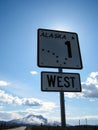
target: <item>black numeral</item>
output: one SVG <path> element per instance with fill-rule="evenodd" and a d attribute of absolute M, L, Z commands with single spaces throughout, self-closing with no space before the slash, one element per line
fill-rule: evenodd
<path fill-rule="evenodd" d="M 66 46 L 67 44 L 68 53 L 68 57 L 71 58 L 72 58 L 72 54 L 70 41 L 66 41 L 65 44 Z"/>

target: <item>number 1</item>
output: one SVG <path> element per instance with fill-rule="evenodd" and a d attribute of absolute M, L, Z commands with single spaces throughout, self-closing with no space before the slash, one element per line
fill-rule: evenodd
<path fill-rule="evenodd" d="M 66 41 L 65 44 L 66 46 L 67 44 L 68 53 L 68 57 L 71 58 L 72 58 L 72 53 L 71 48 L 70 41 Z"/>

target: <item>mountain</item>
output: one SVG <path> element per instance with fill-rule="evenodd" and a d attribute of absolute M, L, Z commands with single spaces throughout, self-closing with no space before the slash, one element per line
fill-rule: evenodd
<path fill-rule="evenodd" d="M 25 117 L 20 119 L 15 119 L 8 122 L 10 124 L 24 125 L 39 125 L 44 124 L 42 125 L 47 125 L 47 119 L 45 118 L 41 115 L 29 115 Z"/>
<path fill-rule="evenodd" d="M 49 122 L 48 121 L 46 118 L 41 115 L 36 115 L 30 114 L 32 115 L 29 115 L 23 118 L 18 119 L 14 119 L 10 121 L 5 122 L 7 121 L 0 121 L 0 125 L 12 125 L 10 126 L 15 125 L 21 126 L 34 125 L 42 125 L 55 126 L 60 126 L 60 122 L 55 121 Z"/>

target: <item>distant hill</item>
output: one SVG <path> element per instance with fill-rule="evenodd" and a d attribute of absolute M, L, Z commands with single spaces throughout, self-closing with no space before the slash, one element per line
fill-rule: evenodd
<path fill-rule="evenodd" d="M 20 119 L 16 119 L 9 121 L 9 124 L 17 124 L 20 125 L 18 124 L 23 125 L 39 125 L 43 124 L 43 125 L 47 124 L 47 119 L 40 115 L 28 115 L 28 116 Z"/>
<path fill-rule="evenodd" d="M 0 125 L 5 125 L 3 124 L 10 125 L 14 125 L 12 126 L 16 125 L 21 126 L 34 125 L 49 125 L 56 126 L 60 126 L 60 123 L 56 121 L 52 122 L 48 122 L 48 120 L 44 117 L 41 115 L 35 115 L 31 114 L 33 115 L 29 115 L 23 118 L 19 119 L 14 119 L 10 121 L 5 122 L 7 121 L 0 121 Z"/>

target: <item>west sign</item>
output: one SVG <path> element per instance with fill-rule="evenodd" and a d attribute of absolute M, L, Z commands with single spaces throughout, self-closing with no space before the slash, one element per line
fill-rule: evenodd
<path fill-rule="evenodd" d="M 41 72 L 41 90 L 44 91 L 53 91 L 57 92 L 55 91 L 59 92 L 57 91 L 70 92 L 81 92 L 81 86 L 80 75 L 77 73 L 66 73 L 50 72 Z"/>
<path fill-rule="evenodd" d="M 38 51 L 37 57 L 38 55 L 37 62 L 38 66 L 40 67 L 57 68 L 74 69 L 82 69 L 82 62 L 80 52 L 79 42 L 77 33 L 61 31 L 57 31 L 44 29 L 38 29 Z"/>

